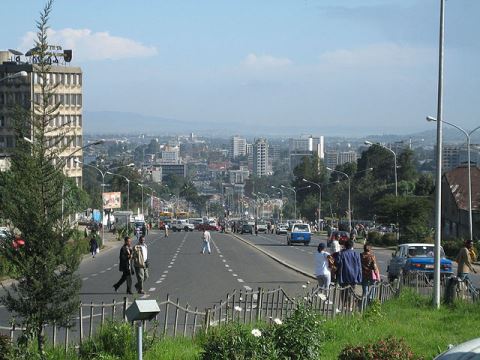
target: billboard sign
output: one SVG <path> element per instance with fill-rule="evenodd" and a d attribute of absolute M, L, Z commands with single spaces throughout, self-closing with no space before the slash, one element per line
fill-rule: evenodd
<path fill-rule="evenodd" d="M 102 194 L 103 202 L 104 209 L 114 209 L 121 208 L 121 192 L 107 192 L 109 193 L 104 193 Z"/>

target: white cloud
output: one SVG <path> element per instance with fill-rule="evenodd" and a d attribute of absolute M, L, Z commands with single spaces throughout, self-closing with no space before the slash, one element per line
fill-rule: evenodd
<path fill-rule="evenodd" d="M 392 43 L 384 43 L 382 44 L 376 44 L 361 48 L 353 49 L 341 49 L 323 53 L 320 57 L 322 65 L 333 65 L 336 67 L 352 67 L 356 68 L 361 67 L 390 67 L 394 66 L 403 67 L 412 67 L 431 63 L 435 61 L 436 57 L 434 48 L 426 48 L 403 46 Z"/>
<path fill-rule="evenodd" d="M 249 53 L 244 60 L 242 64 L 248 68 L 261 69 L 268 69 L 279 68 L 288 66 L 292 64 L 291 60 L 287 58 L 282 58 L 274 57 L 270 55 L 257 55 L 253 53 Z"/>
<path fill-rule="evenodd" d="M 59 30 L 50 29 L 48 32 L 48 42 L 53 45 L 59 45 L 66 49 L 72 49 L 74 61 L 107 60 L 116 60 L 135 57 L 145 57 L 157 55 L 157 49 L 152 46 L 146 46 L 140 43 L 130 39 L 111 35 L 107 32 L 94 32 L 89 29 L 78 29 L 67 28 Z M 37 35 L 33 32 L 28 32 L 22 39 L 21 48 L 27 50 L 33 47 Z"/>

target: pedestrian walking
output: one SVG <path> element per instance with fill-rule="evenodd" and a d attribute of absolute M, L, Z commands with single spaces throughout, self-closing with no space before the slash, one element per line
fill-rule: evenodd
<path fill-rule="evenodd" d="M 204 229 L 202 236 L 202 254 L 205 254 L 205 250 L 206 251 L 209 253 L 207 254 L 211 254 L 211 246 L 210 248 L 211 235 L 209 231 L 205 230 Z"/>
<path fill-rule="evenodd" d="M 137 282 L 134 286 L 139 294 L 144 294 L 143 285 L 144 281 L 148 279 L 148 255 L 147 246 L 145 243 L 145 237 L 142 235 L 139 239 L 138 244 L 134 247 L 133 252 L 133 261 Z"/>
<path fill-rule="evenodd" d="M 376 259 L 375 255 L 373 253 L 369 244 L 364 244 L 364 251 L 361 255 L 362 273 L 362 296 L 364 297 L 368 296 L 368 301 L 370 301 L 374 298 L 375 294 L 371 287 L 376 283 L 374 282 L 380 281 L 380 274 L 378 265 Z"/>
<path fill-rule="evenodd" d="M 355 290 L 355 286 L 362 283 L 362 271 L 360 254 L 359 254 L 353 250 L 354 244 L 352 240 L 348 240 L 345 245 L 345 249 L 337 253 L 335 257 L 335 265 L 337 268 L 337 281 L 341 287 L 351 287 L 351 290 L 345 288 L 341 297 L 343 305 L 347 311 L 353 311 L 353 304 L 349 302 L 349 294 Z"/>
<path fill-rule="evenodd" d="M 322 289 L 328 289 L 330 285 L 331 279 L 331 274 L 329 266 L 329 258 L 330 254 L 326 251 L 325 252 L 326 246 L 324 243 L 320 243 L 317 248 L 317 252 L 315 255 L 315 274 L 317 278 L 318 286 Z"/>
<path fill-rule="evenodd" d="M 90 249 L 90 253 L 91 253 L 93 258 L 95 258 L 96 253 L 97 255 L 98 248 L 98 244 L 96 238 L 93 236 L 92 236 L 89 242 Z"/>
<path fill-rule="evenodd" d="M 341 247 L 339 242 L 338 237 L 336 237 L 331 241 L 330 248 L 330 252 L 332 255 L 341 251 Z"/>
<path fill-rule="evenodd" d="M 132 258 L 131 238 L 127 236 L 124 239 L 124 244 L 120 250 L 119 263 L 119 269 L 122 273 L 122 277 L 120 279 L 117 283 L 113 285 L 115 292 L 117 292 L 120 286 L 126 281 L 127 285 L 127 294 L 132 294 L 131 288 L 132 282 L 132 266 L 131 262 Z"/>
<path fill-rule="evenodd" d="M 255 235 L 258 236 L 258 224 L 256 220 L 255 223 L 254 227 Z"/>
<path fill-rule="evenodd" d="M 353 227 L 350 233 L 350 241 L 351 239 L 354 243 L 355 242 L 358 234 L 358 232 L 356 228 L 357 227 Z"/>
<path fill-rule="evenodd" d="M 168 237 L 169 235 L 169 225 L 166 223 L 165 222 L 164 229 L 165 233 L 165 237 Z"/>
<path fill-rule="evenodd" d="M 477 272 L 473 266 L 473 263 L 476 259 L 476 254 L 473 248 L 473 244 L 472 240 L 468 240 L 464 242 L 464 246 L 460 250 L 456 258 L 456 262 L 458 263 L 457 276 L 462 280 L 468 282 L 470 281 L 469 274 L 470 276 L 470 272 L 476 273 Z"/>

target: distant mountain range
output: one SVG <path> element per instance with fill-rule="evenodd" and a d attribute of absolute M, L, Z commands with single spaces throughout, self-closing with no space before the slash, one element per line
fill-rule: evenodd
<path fill-rule="evenodd" d="M 143 115 L 135 113 L 108 111 L 85 111 L 84 116 L 84 134 L 89 135 L 123 135 L 127 134 L 170 135 L 187 134 L 192 132 L 198 135 L 212 137 L 226 138 L 236 134 L 246 136 L 280 137 L 284 138 L 295 137 L 303 134 L 324 135 L 330 139 L 363 139 L 367 138 L 373 141 L 390 142 L 412 139 L 417 141 L 423 139 L 425 145 L 434 144 L 436 137 L 436 129 L 409 134 L 391 134 L 355 135 L 347 132 L 353 129 L 342 130 L 340 124 L 313 124 L 308 128 L 301 128 L 297 124 L 283 125 L 267 123 L 261 124 L 252 124 L 227 121 L 223 122 L 193 121 L 188 121 Z M 444 132 L 444 141 L 449 142 L 465 142 L 465 137 L 456 130 L 445 127 Z M 480 130 L 473 139 L 471 143 L 480 143 Z M 343 136 L 336 136 L 340 132 Z"/>

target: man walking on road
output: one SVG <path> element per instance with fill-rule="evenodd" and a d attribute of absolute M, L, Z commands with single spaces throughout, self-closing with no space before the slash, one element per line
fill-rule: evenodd
<path fill-rule="evenodd" d="M 169 227 L 169 226 L 166 222 L 164 226 L 165 232 L 165 237 L 168 237 L 169 233 L 168 229 Z"/>
<path fill-rule="evenodd" d="M 345 249 L 337 254 L 336 259 L 336 263 L 338 270 L 338 281 L 342 287 L 350 285 L 350 286 L 355 287 L 356 284 L 362 284 L 362 270 L 361 259 L 360 254 L 354 251 L 353 248 L 354 244 L 352 240 L 348 240 L 345 245 Z"/>
<path fill-rule="evenodd" d="M 131 275 L 132 275 L 131 263 L 132 255 L 131 242 L 131 238 L 127 236 L 124 240 L 124 244 L 121 249 L 120 252 L 119 265 L 119 269 L 122 273 L 122 277 L 120 279 L 117 283 L 113 285 L 115 292 L 117 292 L 119 287 L 126 281 L 127 283 L 127 294 L 132 294 L 131 287 L 132 283 L 132 279 Z"/>
<path fill-rule="evenodd" d="M 204 254 L 206 250 L 207 252 L 208 250 L 208 254 L 211 254 L 211 246 L 210 248 L 211 235 L 209 231 L 205 230 L 204 229 L 202 236 L 202 254 Z"/>
<path fill-rule="evenodd" d="M 144 281 L 148 278 L 148 257 L 147 246 L 145 243 L 145 239 L 143 235 L 139 239 L 139 243 L 134 247 L 133 254 L 133 260 L 137 281 L 135 287 L 139 294 L 144 294 L 143 285 Z"/>

